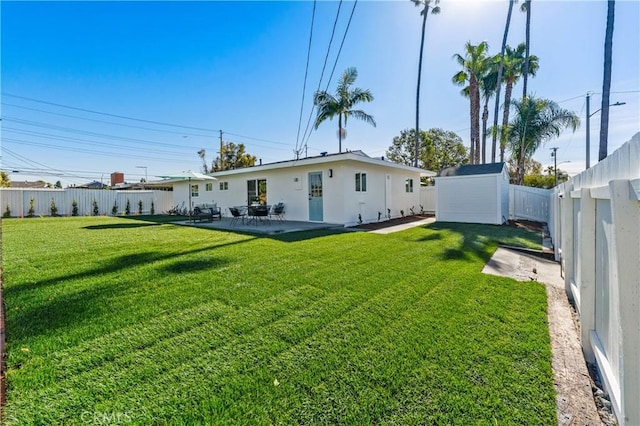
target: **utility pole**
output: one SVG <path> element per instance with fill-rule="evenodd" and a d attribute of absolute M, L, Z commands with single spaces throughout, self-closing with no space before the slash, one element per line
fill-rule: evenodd
<path fill-rule="evenodd" d="M 223 163 L 224 165 L 223 158 L 223 131 L 221 130 L 219 131 L 220 145 L 220 154 L 219 169 L 222 170 L 223 170 Z"/>
<path fill-rule="evenodd" d="M 590 111 L 590 92 L 587 92 L 586 97 L 586 169 L 590 169 Z"/>
<path fill-rule="evenodd" d="M 557 186 L 558 181 L 557 170 L 557 153 L 558 147 L 552 147 L 554 148 L 549 148 L 553 151 L 551 155 L 554 157 L 554 175 L 555 177 L 554 182 L 554 186 Z"/>

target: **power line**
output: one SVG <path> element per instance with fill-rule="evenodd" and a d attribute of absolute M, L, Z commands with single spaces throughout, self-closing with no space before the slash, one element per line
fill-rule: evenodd
<path fill-rule="evenodd" d="M 342 3 L 342 0 L 340 0 L 338 7 L 337 13 L 335 18 L 329 43 L 322 70 L 320 78 L 316 92 L 320 91 L 320 87 L 321 87 L 324 74 L 329 55 L 337 24 L 339 16 Z M 304 140 L 306 137 L 314 110 L 315 110 L 315 103 L 310 112 L 308 119 L 302 139 Z M 296 146 L 296 150 L 299 148 Z"/>
<path fill-rule="evenodd" d="M 205 137 L 212 137 L 212 135 L 207 135 L 184 132 L 179 132 L 168 130 L 154 129 L 152 128 L 108 121 L 88 118 L 75 115 L 59 113 L 35 108 L 31 108 L 9 103 L 3 102 L 2 101 L 2 105 L 33 111 L 54 115 L 100 123 L 139 129 L 146 130 L 163 133 L 167 133 L 180 135 L 184 136 L 186 135 L 190 136 Z"/>
<path fill-rule="evenodd" d="M 358 0 L 355 0 L 352 9 L 345 31 L 332 69 L 329 79 L 327 81 L 327 85 L 324 91 L 327 91 L 331 82 L 331 78 L 333 77 L 341 52 L 353 17 Z M 311 136 L 311 132 L 310 131 L 304 144 L 305 150 L 308 145 L 308 142 Z"/>
<path fill-rule="evenodd" d="M 211 132 L 216 132 L 219 130 L 189 126 L 143 119 L 108 113 L 82 108 L 46 101 L 36 99 L 12 94 L 6 92 L 2 92 L 2 95 L 11 97 L 54 106 L 75 110 L 101 115 L 147 123 L 180 128 Z"/>
<path fill-rule="evenodd" d="M 308 48 L 303 86 L 301 106 L 300 110 L 298 127 L 297 131 L 296 142 L 296 151 L 297 153 L 298 146 L 303 113 L 306 88 L 309 64 L 312 40 L 315 15 L 316 5 L 316 0 L 314 0 L 313 7 L 311 25 Z"/>

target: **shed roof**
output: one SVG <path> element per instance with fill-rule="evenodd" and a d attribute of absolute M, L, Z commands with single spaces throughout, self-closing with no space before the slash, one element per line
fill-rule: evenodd
<path fill-rule="evenodd" d="M 466 165 L 451 167 L 443 169 L 438 173 L 438 177 L 464 176 L 479 175 L 500 174 L 505 166 L 505 163 L 499 163 L 493 163 L 473 165 Z"/>

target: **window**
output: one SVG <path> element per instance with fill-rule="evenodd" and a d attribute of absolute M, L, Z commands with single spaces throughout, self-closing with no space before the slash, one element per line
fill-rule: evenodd
<path fill-rule="evenodd" d="M 228 190 L 228 182 L 220 182 L 219 185 L 219 189 L 222 190 Z"/>
<path fill-rule="evenodd" d="M 358 172 L 355 176 L 355 190 L 358 192 L 366 192 L 366 173 L 362 172 Z"/>
<path fill-rule="evenodd" d="M 413 179 L 406 179 L 405 182 L 405 189 L 407 193 L 412 193 L 413 191 Z"/>
<path fill-rule="evenodd" d="M 258 203 L 262 205 L 265 205 L 267 201 L 267 183 L 266 179 L 247 180 L 247 196 L 248 204 L 254 204 Z"/>
<path fill-rule="evenodd" d="M 199 195 L 199 188 L 198 184 L 192 184 L 191 187 L 191 196 L 194 197 L 198 197 Z"/>
<path fill-rule="evenodd" d="M 212 191 L 213 184 L 211 183 L 207 183 L 206 186 L 206 191 Z"/>

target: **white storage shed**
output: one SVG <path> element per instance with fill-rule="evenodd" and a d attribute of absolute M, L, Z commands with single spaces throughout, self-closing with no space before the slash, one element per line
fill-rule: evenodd
<path fill-rule="evenodd" d="M 436 197 L 436 221 L 472 223 L 495 224 L 499 225 L 507 221 L 509 216 L 509 176 L 507 167 L 505 163 L 491 163 L 478 165 L 465 165 L 443 169 L 435 179 Z"/>

